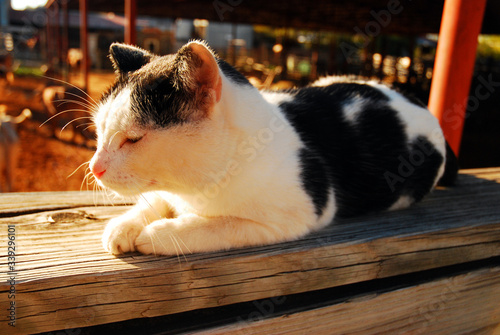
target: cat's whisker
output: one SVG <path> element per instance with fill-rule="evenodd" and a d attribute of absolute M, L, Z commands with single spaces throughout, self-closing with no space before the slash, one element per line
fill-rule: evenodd
<path fill-rule="evenodd" d="M 181 263 L 181 261 L 180 254 L 181 253 L 183 257 L 187 260 L 184 254 L 180 248 L 179 249 L 179 245 L 177 241 L 177 240 L 173 234 L 168 234 L 168 238 L 169 237 L 171 241 L 174 246 L 174 251 L 175 249 L 177 259 L 179 264 Z M 180 253 L 179 252 L 180 250 Z"/>
<path fill-rule="evenodd" d="M 57 106 L 58 107 L 62 106 L 62 105 L 70 103 L 84 107 L 88 109 L 94 108 L 94 107 L 88 104 L 83 102 L 70 99 L 60 99 L 52 101 L 55 102 L 53 103 L 60 102 Z M 93 113 L 89 110 L 82 110 L 82 112 L 85 112 L 93 115 L 95 113 Z"/>
<path fill-rule="evenodd" d="M 90 178 L 93 178 L 93 174 L 90 170 L 90 166 L 86 171 L 89 171 L 86 174 L 86 176 L 87 186 L 91 184 L 92 181 L 93 183 L 93 179 Z"/>
<path fill-rule="evenodd" d="M 86 92 L 82 89 L 75 85 L 66 81 L 55 78 L 50 77 L 43 75 L 40 76 L 42 77 L 51 80 L 52 80 L 66 84 L 71 86 L 75 88 L 84 94 L 90 99 L 97 105 L 97 102 Z"/>
<path fill-rule="evenodd" d="M 183 240 L 174 234 L 170 233 L 169 237 L 171 240 L 177 255 L 179 262 L 181 254 L 186 262 L 188 261 L 186 256 L 180 243 L 179 244 L 179 240 L 189 253 L 192 253 L 188 246 L 187 246 Z M 163 219 L 161 215 L 158 212 L 150 203 L 143 194 L 144 192 L 141 191 L 140 186 L 135 180 L 134 182 L 136 191 L 139 195 L 144 201 L 150 210 L 157 216 L 159 220 Z M 152 180 L 139 177 L 134 178 L 148 182 Z M 167 249 L 160 238 L 156 239 L 162 244 L 163 249 Z M 154 246 L 153 239 L 150 239 L 154 250 L 154 254 L 156 255 L 155 247 Z M 129 188 L 130 191 L 130 187 Z"/>
<path fill-rule="evenodd" d="M 139 201 L 139 197 L 142 196 L 142 193 L 138 187 L 136 185 L 133 190 L 131 186 L 132 185 L 127 185 L 127 189 L 129 190 L 129 194 L 127 197 L 131 199 L 137 203 Z"/>
<path fill-rule="evenodd" d="M 85 176 L 83 180 L 82 181 L 80 189 L 81 191 L 85 182 L 87 189 L 88 192 L 89 188 L 88 190 L 89 182 L 89 178 L 90 178 L 92 174 L 93 173 L 89 171 L 90 169 L 91 168 L 87 167 Z M 88 171 L 90 172 L 87 172 Z"/>
<path fill-rule="evenodd" d="M 104 188 L 104 189 L 108 191 L 109 196 L 112 196 L 115 201 L 120 201 L 122 202 L 127 201 L 132 202 L 136 201 L 134 196 L 128 195 L 122 195 L 115 192 L 114 193 L 112 189 Z"/>
<path fill-rule="evenodd" d="M 87 191 L 93 191 L 92 192 L 94 206 L 97 206 L 97 192 L 100 187 L 91 171 L 87 176 Z M 90 185 L 92 189 L 90 190 L 89 187 Z"/>
<path fill-rule="evenodd" d="M 97 206 L 96 191 L 96 184 L 94 183 L 92 187 L 92 194 L 94 206 Z"/>
<path fill-rule="evenodd" d="M 54 100 L 52 101 L 55 102 L 61 102 L 58 106 L 58 107 L 67 103 L 71 103 L 81 105 L 79 106 L 85 107 L 87 112 L 93 114 L 95 114 L 99 106 L 95 103 L 86 99 L 86 97 L 67 91 L 63 91 L 65 95 L 70 95 L 77 98 L 65 98 Z"/>
<path fill-rule="evenodd" d="M 154 214 L 157 218 L 159 220 L 163 219 L 162 218 L 162 217 L 158 211 L 152 206 L 143 194 L 140 194 L 140 196 L 145 202 L 148 207 Z"/>
<path fill-rule="evenodd" d="M 89 125 L 85 128 L 81 131 L 85 131 L 92 127 L 96 127 L 95 126 L 94 124 L 91 124 Z"/>
<path fill-rule="evenodd" d="M 126 199 L 126 197 L 119 196 L 118 194 L 107 188 L 100 185 L 98 185 L 103 194 L 103 200 L 105 196 L 113 208 L 114 207 L 116 202 L 120 200 Z"/>
<path fill-rule="evenodd" d="M 94 205 L 97 206 L 98 202 L 98 191 L 99 185 L 95 179 L 94 180 L 93 191 Z"/>
<path fill-rule="evenodd" d="M 58 114 L 62 113 L 71 112 L 80 112 L 84 113 L 91 114 L 90 112 L 84 109 L 78 108 L 71 108 L 73 109 L 69 109 L 59 112 Z"/>
<path fill-rule="evenodd" d="M 103 193 L 102 192 L 98 192 L 102 190 L 102 188 L 100 185 L 92 172 L 90 172 L 90 174 L 89 178 L 91 178 L 90 185 L 92 185 L 92 189 L 94 204 L 94 206 L 97 206 L 99 198 L 99 193 Z M 101 194 L 103 198 L 103 202 L 105 202 L 104 195 Z"/>
<path fill-rule="evenodd" d="M 91 117 L 78 117 L 80 118 L 76 118 L 70 121 L 64 125 L 60 132 L 61 134 L 63 130 L 72 123 L 78 121 L 78 120 L 87 119 L 91 119 Z"/>
<path fill-rule="evenodd" d="M 190 249 L 180 237 L 179 239 L 182 244 L 187 250 L 189 254 L 193 254 L 193 253 Z M 183 255 L 187 263 L 187 257 L 186 259 L 185 255 L 183 251 Z M 182 251 L 182 248 L 181 249 Z"/>
<path fill-rule="evenodd" d="M 39 125 L 39 129 L 40 128 L 53 119 L 61 115 L 62 114 L 67 113 L 72 111 L 74 110 L 65 110 L 67 111 L 63 111 L 59 112 L 56 114 L 52 116 L 46 120 L 41 124 Z"/>
<path fill-rule="evenodd" d="M 70 92 L 65 92 L 65 94 L 72 95 L 82 100 L 72 100 L 75 101 L 80 101 L 83 103 L 87 104 L 87 105 L 91 111 L 95 112 L 95 111 L 98 107 L 99 106 L 91 101 L 90 101 L 84 97 L 74 93 Z"/>
<path fill-rule="evenodd" d="M 94 123 L 82 123 L 84 124 L 80 124 L 75 127 L 76 128 L 78 128 L 86 126 L 87 127 L 82 130 L 85 130 L 93 126 L 95 126 Z"/>
<path fill-rule="evenodd" d="M 78 166 L 71 174 L 66 177 L 67 179 L 74 175 L 79 169 L 87 164 L 87 166 L 90 162 L 91 161 L 86 161 L 88 162 L 85 162 Z"/>
<path fill-rule="evenodd" d="M 109 190 L 105 188 L 104 190 L 103 188 L 103 192 L 106 197 L 113 207 L 115 206 L 113 199 L 110 198 Z"/>
<path fill-rule="evenodd" d="M 82 180 L 80 187 L 80 192 L 84 191 L 83 190 L 83 186 L 86 181 L 87 176 L 85 175 L 83 179 Z"/>
<path fill-rule="evenodd" d="M 84 110 L 76 109 L 70 109 L 68 110 L 62 111 L 52 116 L 46 120 L 41 124 L 40 123 L 39 128 L 41 128 L 42 127 L 53 119 L 65 113 L 73 112 L 77 111 L 82 111 Z M 86 117 L 88 118 L 92 120 L 94 119 L 91 117 Z"/>
<path fill-rule="evenodd" d="M 90 170 L 90 167 L 89 170 L 86 175 L 86 180 L 87 192 L 89 189 L 89 185 L 92 185 L 93 181 L 94 182 L 93 178 L 94 178 L 93 174 Z"/>
<path fill-rule="evenodd" d="M 135 186 L 135 190 L 133 191 L 136 191 L 138 195 L 130 195 L 130 199 L 131 198 L 136 202 L 134 203 L 138 203 L 139 199 L 141 196 L 148 206 L 151 206 L 140 191 L 137 185 L 133 185 Z M 153 238 L 150 235 L 151 244 L 153 248 L 153 255 L 156 256 L 156 251 Z M 150 224 L 149 219 L 148 221 L 144 212 L 142 215 L 142 216 L 146 225 L 149 225 Z M 130 185 L 127 185 L 127 187 L 130 193 L 132 194 L 132 190 Z"/>
<path fill-rule="evenodd" d="M 153 238 L 150 235 L 150 239 L 153 250 L 153 255 L 155 256 L 157 255 L 156 250 L 156 249 Z M 146 225 L 148 225 L 152 223 L 146 216 L 144 212 L 143 217 L 143 218 L 146 223 Z M 156 236 L 156 233 L 155 234 Z"/>
<path fill-rule="evenodd" d="M 115 132 L 111 137 L 109 141 L 109 146 L 111 146 L 112 142 L 114 139 L 114 138 L 118 133 L 123 132 L 119 130 Z"/>
<path fill-rule="evenodd" d="M 170 233 L 172 234 L 169 234 L 170 239 L 173 240 L 175 247 L 179 264 L 181 264 L 181 260 L 179 256 L 179 251 L 187 264 L 188 260 L 184 252 L 182 247 L 179 242 L 179 240 L 181 241 L 183 245 L 187 247 L 183 241 L 180 237 L 175 235 L 176 234 Z M 189 253 L 193 253 L 188 249 L 190 248 L 187 248 Z"/>
<path fill-rule="evenodd" d="M 106 199 L 107 200 L 109 201 L 109 197 L 108 199 L 107 196 L 106 192 L 103 192 L 99 184 L 98 186 L 98 192 L 100 193 L 102 201 L 102 203 L 106 203 Z"/>
<path fill-rule="evenodd" d="M 57 102 L 62 102 L 62 104 L 60 105 L 67 103 L 74 103 L 86 108 L 89 113 L 94 114 L 97 112 L 98 106 L 95 104 L 84 99 L 80 100 L 65 98 L 66 99 L 61 99 L 54 101 Z M 65 92 L 65 94 L 69 94 L 77 97 L 79 96 L 70 92 Z"/>

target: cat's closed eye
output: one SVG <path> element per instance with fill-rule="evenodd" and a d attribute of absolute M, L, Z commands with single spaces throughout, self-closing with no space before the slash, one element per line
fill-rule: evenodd
<path fill-rule="evenodd" d="M 126 142 L 131 143 L 133 144 L 138 142 L 139 141 L 144 137 L 142 136 L 134 138 L 128 138 Z"/>
<path fill-rule="evenodd" d="M 122 148 L 124 145 L 129 144 L 134 144 L 140 141 L 144 136 L 140 136 L 138 137 L 133 137 L 127 138 L 123 141 L 119 147 Z"/>

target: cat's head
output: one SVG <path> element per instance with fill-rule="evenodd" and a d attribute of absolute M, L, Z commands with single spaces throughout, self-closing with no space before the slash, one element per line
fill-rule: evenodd
<path fill-rule="evenodd" d="M 211 155 L 215 154 L 222 117 L 217 116 L 217 105 L 221 99 L 223 80 L 214 54 L 204 43 L 195 41 L 185 45 L 175 55 L 157 56 L 141 49 L 123 44 L 112 44 L 110 48 L 110 57 L 116 72 L 116 79 L 113 85 L 102 97 L 95 119 L 98 142 L 97 150 L 90 163 L 90 168 L 100 185 L 122 194 L 135 194 L 158 189 L 172 190 L 180 192 L 197 176 L 196 171 Z"/>

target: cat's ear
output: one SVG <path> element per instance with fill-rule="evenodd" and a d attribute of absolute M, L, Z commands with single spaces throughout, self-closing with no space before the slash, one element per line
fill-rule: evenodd
<path fill-rule="evenodd" d="M 200 96 L 205 96 L 205 103 L 212 105 L 220 101 L 222 88 L 222 81 L 216 59 L 213 52 L 202 42 L 194 41 L 183 46 L 177 54 L 176 61 L 179 66 L 178 68 L 181 73 L 181 77 L 185 80 L 190 88 L 198 91 Z"/>
<path fill-rule="evenodd" d="M 139 69 L 150 61 L 153 55 L 145 50 L 130 45 L 119 43 L 113 43 L 110 47 L 109 51 L 111 60 L 114 68 L 117 73 L 122 74 L 126 74 L 135 71 Z"/>

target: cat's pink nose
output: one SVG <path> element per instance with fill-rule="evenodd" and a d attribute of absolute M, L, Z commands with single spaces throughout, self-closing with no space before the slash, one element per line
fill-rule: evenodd
<path fill-rule="evenodd" d="M 102 150 L 97 150 L 92 159 L 89 165 L 92 174 L 94 175 L 96 179 L 100 179 L 106 171 L 108 166 L 108 162 L 107 151 L 104 149 L 100 149 Z"/>
<path fill-rule="evenodd" d="M 100 178 L 106 171 L 105 169 L 100 171 L 96 169 L 95 168 L 94 166 L 91 170 L 94 176 L 98 179 L 100 179 Z"/>

